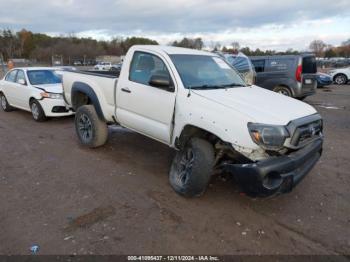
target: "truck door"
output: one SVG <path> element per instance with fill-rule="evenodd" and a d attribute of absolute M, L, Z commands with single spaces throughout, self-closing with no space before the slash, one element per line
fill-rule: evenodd
<path fill-rule="evenodd" d="M 174 87 L 172 90 L 168 89 L 151 86 L 150 82 L 151 76 L 160 76 L 167 77 L 170 81 L 171 85 L 174 85 L 165 60 L 159 55 L 147 52 L 136 51 L 133 55 L 129 70 L 129 78 L 121 76 L 118 83 L 118 87 L 116 95 L 116 106 L 117 104 L 116 115 L 117 119 L 120 124 L 143 134 L 165 143 L 169 144 L 170 142 L 176 93 Z M 128 74 L 122 74 L 126 76 Z"/>

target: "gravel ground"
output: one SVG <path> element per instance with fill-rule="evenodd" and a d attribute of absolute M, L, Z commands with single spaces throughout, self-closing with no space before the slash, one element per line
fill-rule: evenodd
<path fill-rule="evenodd" d="M 229 178 L 219 177 L 214 179 L 205 195 L 196 199 L 185 199 L 175 194 L 168 184 L 167 174 L 174 152 L 166 146 L 135 133 L 116 127 L 110 128 L 110 138 L 106 146 L 93 150 L 79 146 L 74 130 L 72 117 L 51 120 L 44 123 L 33 122 L 30 114 L 19 110 L 9 113 L 0 112 L 0 254 L 30 254 L 29 248 L 35 244 L 40 246 L 39 254 L 212 254 L 220 255 L 229 254 L 350 254 L 350 143 L 347 136 L 350 130 L 350 85 L 319 89 L 316 95 L 305 100 L 315 106 L 325 119 L 325 144 L 322 158 L 312 171 L 293 192 L 271 199 L 252 199 L 238 193 L 237 188 Z"/>

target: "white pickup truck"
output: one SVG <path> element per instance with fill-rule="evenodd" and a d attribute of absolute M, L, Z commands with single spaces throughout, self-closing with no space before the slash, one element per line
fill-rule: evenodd
<path fill-rule="evenodd" d="M 321 156 L 323 140 L 322 130 L 323 124 L 321 116 L 308 104 L 256 86 L 248 86 L 231 66 L 216 54 L 188 49 L 163 46 L 133 46 L 126 55 L 119 78 L 91 73 L 77 72 L 65 72 L 63 76 L 65 102 L 76 111 L 75 120 L 76 131 L 81 143 L 90 147 L 98 147 L 106 143 L 108 135 L 108 125 L 118 124 L 166 144 L 177 150 L 169 172 L 169 182 L 177 193 L 187 197 L 200 196 L 205 190 L 213 173 L 224 172 L 231 173 L 244 192 L 256 196 L 268 196 L 290 191 L 312 168 Z"/>

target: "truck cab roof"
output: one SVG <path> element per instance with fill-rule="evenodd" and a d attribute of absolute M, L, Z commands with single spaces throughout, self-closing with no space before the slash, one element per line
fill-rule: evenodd
<path fill-rule="evenodd" d="M 169 46 L 155 45 L 136 45 L 129 48 L 132 50 L 141 50 L 159 52 L 163 52 L 169 55 L 176 55 L 174 54 L 183 55 L 201 55 L 212 56 L 216 56 L 218 55 L 209 52 L 193 49 Z"/>

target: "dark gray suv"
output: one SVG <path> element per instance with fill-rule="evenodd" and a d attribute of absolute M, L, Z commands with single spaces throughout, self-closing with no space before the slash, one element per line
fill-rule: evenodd
<path fill-rule="evenodd" d="M 307 96 L 314 94 L 316 92 L 317 84 L 316 76 L 317 68 L 315 56 L 311 54 L 302 54 L 300 55 L 288 55 L 266 56 L 254 56 L 250 58 L 255 68 L 256 74 L 256 85 L 282 94 L 296 98 L 303 99 Z"/>

